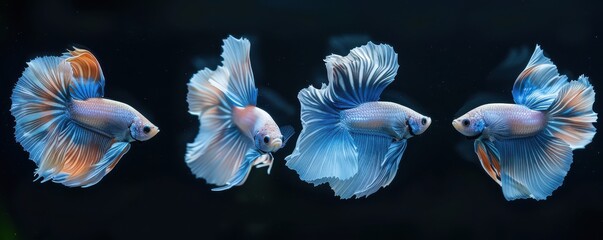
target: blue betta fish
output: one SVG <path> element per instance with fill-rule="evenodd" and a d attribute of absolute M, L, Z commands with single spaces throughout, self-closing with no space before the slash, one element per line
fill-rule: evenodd
<path fill-rule="evenodd" d="M 336 195 L 343 199 L 365 197 L 390 184 L 394 177 L 409 138 L 423 133 L 431 125 L 431 119 L 404 106 L 390 102 L 378 101 L 382 92 L 394 79 L 398 68 L 397 55 L 391 46 L 383 44 L 377 46 L 370 41 L 368 44 L 354 49 L 345 57 L 333 54 L 325 59 L 329 84 L 318 89 L 312 86 L 301 90 L 298 95 L 301 105 L 301 118 L 303 128 L 298 139 L 294 152 L 286 158 L 286 165 L 297 172 L 302 180 L 317 185 L 329 183 Z"/>
<path fill-rule="evenodd" d="M 250 42 L 246 39 L 237 39 L 231 36 L 224 40 L 222 56 L 223 60 L 222 65 L 215 70 L 205 68 L 194 75 L 188 84 L 188 92 L 187 99 L 190 114 L 199 116 L 200 130 L 194 142 L 188 144 L 185 160 L 191 170 L 197 177 L 205 179 L 208 183 L 220 186 L 212 190 L 217 191 L 225 190 L 244 184 L 252 166 L 261 167 L 268 166 L 269 174 L 273 161 L 272 153 L 282 148 L 294 132 L 291 126 L 279 127 L 268 113 L 256 106 L 257 93 L 250 61 Z"/>
<path fill-rule="evenodd" d="M 29 62 L 27 67 L 13 90 L 11 112 L 16 119 L 15 138 L 29 154 L 29 158 L 35 162 L 38 167 L 35 173 L 44 182 L 49 180 L 71 187 L 88 187 L 97 183 L 114 168 L 119 160 L 130 148 L 130 142 L 149 140 L 160 130 L 135 109 L 123 103 L 103 98 L 105 80 L 100 66 L 94 55 L 86 50 L 76 48 L 60 57 L 39 57 Z"/>
<path fill-rule="evenodd" d="M 582 75 L 577 80 L 569 81 L 567 77 L 559 74 L 556 67 L 545 55 L 538 44 L 525 69 L 520 74 L 514 83 L 512 94 L 516 104 L 505 104 L 499 103 L 482 105 L 454 120 L 452 124 L 456 130 L 467 137 L 475 139 L 474 149 L 486 173 L 501 186 L 504 196 L 508 200 L 531 198 L 544 201 L 555 190 L 561 186 L 573 160 L 572 150 L 584 148 L 591 141 L 597 131 L 592 123 L 596 122 L 598 116 L 592 109 L 595 98 L 595 93 L 586 76 Z"/>

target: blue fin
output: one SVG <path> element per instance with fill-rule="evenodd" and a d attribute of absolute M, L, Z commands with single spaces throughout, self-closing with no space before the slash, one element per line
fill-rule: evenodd
<path fill-rule="evenodd" d="M 223 66 L 228 74 L 229 78 L 212 78 L 209 80 L 211 84 L 219 89 L 224 93 L 234 106 L 243 107 L 250 105 L 256 105 L 257 95 L 257 89 L 255 86 L 253 74 L 250 61 L 250 43 L 246 38 L 239 39 L 229 36 L 224 42 L 222 55 L 223 59 Z"/>
<path fill-rule="evenodd" d="M 329 79 L 328 93 L 330 98 L 338 108 L 352 108 L 362 103 L 379 100 L 380 95 L 385 88 L 393 81 L 399 66 L 397 60 L 397 55 L 391 46 L 384 44 L 376 45 L 370 42 L 368 44 L 351 50 L 350 54 L 344 57 L 339 55 L 330 55 L 325 59 L 327 71 L 327 75 Z"/>
<path fill-rule="evenodd" d="M 561 89 L 557 97 L 552 104 L 548 113 L 549 119 L 549 124 L 547 129 L 551 134 L 569 144 L 572 149 L 578 149 L 583 148 L 591 142 L 596 132 L 596 128 L 592 124 L 597 121 L 597 114 L 593 110 L 593 106 L 595 99 L 595 93 L 591 84 L 589 83 L 588 78 L 583 75 L 576 81 L 572 81 Z"/>
<path fill-rule="evenodd" d="M 189 82 L 187 100 L 189 104 L 189 113 L 199 116 L 200 124 L 200 130 L 194 142 L 187 145 L 187 152 L 185 156 L 185 160 L 191 170 L 197 177 L 205 179 L 209 184 L 223 185 L 227 184 L 240 168 L 243 163 L 247 151 L 254 147 L 252 140 L 243 135 L 232 121 L 232 107 L 224 93 L 210 83 L 211 79 L 219 81 L 229 77 L 226 69 L 222 67 L 218 67 L 215 71 L 205 69 L 194 75 Z"/>
<path fill-rule="evenodd" d="M 567 77 L 564 75 L 559 75 L 557 68 L 550 59 L 544 56 L 542 49 L 537 44 L 535 50 L 531 58 L 526 67 L 517 78 L 514 84 L 512 92 L 515 103 L 527 106 L 531 109 L 540 111 L 547 110 L 557 95 L 557 93 L 567 82 Z"/>
<path fill-rule="evenodd" d="M 358 173 L 351 178 L 346 180 L 332 179 L 327 180 L 337 196 L 339 196 L 343 199 L 347 199 L 355 196 L 356 198 L 367 197 L 377 191 L 382 187 L 387 186 L 393 179 L 397 171 L 399 162 L 406 147 L 407 140 L 392 142 L 391 138 L 387 137 L 358 134 L 352 134 L 359 152 L 358 159 L 359 164 Z"/>
<path fill-rule="evenodd" d="M 355 175 L 358 170 L 357 154 L 352 137 L 348 132 L 340 123 L 340 117 L 339 113 L 325 96 L 326 87 L 324 84 L 321 89 L 317 89 L 312 86 L 301 90 L 298 95 L 301 105 L 301 118 L 303 128 L 297 140 L 297 143 L 293 153 L 285 158 L 287 166 L 297 172 L 302 180 L 309 182 L 323 178 L 334 177 L 341 179 L 347 179 Z"/>
<path fill-rule="evenodd" d="M 70 65 L 73 73 L 73 78 L 71 84 L 71 95 L 73 99 L 84 100 L 90 98 L 94 98 L 103 97 L 104 91 L 105 79 L 100 65 L 94 55 L 87 50 L 75 48 L 63 54 L 63 56 Z"/>
<path fill-rule="evenodd" d="M 56 57 L 41 57 L 28 62 L 28 66 L 19 79 L 14 89 L 11 97 L 12 103 L 11 108 L 11 112 L 15 119 L 16 124 L 15 129 L 15 138 L 23 147 L 30 154 L 29 158 L 39 165 L 43 159 L 42 153 L 47 146 L 48 139 L 52 133 L 59 132 L 68 120 L 66 114 L 67 110 L 67 106 L 70 100 L 69 91 L 69 85 L 71 77 L 71 68 L 62 58 Z"/>
<path fill-rule="evenodd" d="M 283 142 L 281 148 L 283 148 L 291 137 L 294 135 L 295 131 L 293 127 L 289 125 L 285 125 L 287 126 L 280 127 L 280 131 L 283 137 Z"/>
<path fill-rule="evenodd" d="M 531 198 L 538 200 L 543 200 L 552 194 L 552 192 L 562 185 L 564 178 L 569 170 L 572 162 L 572 150 L 565 142 L 542 133 L 533 137 L 493 142 L 500 155 L 501 179 L 501 184 L 504 196 L 508 200 Z"/>
<path fill-rule="evenodd" d="M 253 149 L 249 149 L 245 155 L 244 159 L 241 165 L 235 175 L 233 175 L 231 179 L 226 182 L 224 186 L 213 188 L 212 191 L 221 191 L 229 189 L 235 186 L 242 185 L 246 180 L 256 159 L 258 159 L 263 154 L 257 150 Z"/>

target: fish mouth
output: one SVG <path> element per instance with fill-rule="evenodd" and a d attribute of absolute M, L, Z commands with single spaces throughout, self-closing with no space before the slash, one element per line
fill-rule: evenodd
<path fill-rule="evenodd" d="M 275 151 L 279 149 L 283 146 L 283 141 L 281 140 L 283 139 L 277 138 L 272 141 L 271 146 L 274 152 Z"/>

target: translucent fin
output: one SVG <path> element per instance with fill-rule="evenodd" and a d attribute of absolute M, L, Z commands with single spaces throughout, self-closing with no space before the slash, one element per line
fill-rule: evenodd
<path fill-rule="evenodd" d="M 289 139 L 294 135 L 295 131 L 293 127 L 289 125 L 285 125 L 287 126 L 280 127 L 280 131 L 283 136 L 283 142 L 281 148 L 283 148 L 286 144 Z"/>
<path fill-rule="evenodd" d="M 209 79 L 229 79 L 229 74 L 223 67 L 219 67 L 214 71 L 206 68 L 193 75 L 188 84 L 187 103 L 188 101 L 189 113 L 196 115 L 201 115 L 203 112 L 218 106 L 224 106 L 228 108 L 228 103 L 223 92 L 209 83 Z"/>
<path fill-rule="evenodd" d="M 335 194 L 343 199 L 347 199 L 355 196 L 356 198 L 367 197 L 377 191 L 382 187 L 387 186 L 392 181 L 396 174 L 401 157 L 406 147 L 406 140 L 398 141 L 392 143 L 392 139 L 387 137 L 352 134 L 359 152 L 358 160 L 359 164 L 358 173 L 351 178 L 346 180 L 329 179 L 330 186 L 334 190 Z"/>
<path fill-rule="evenodd" d="M 35 173 L 45 181 L 49 180 L 72 187 L 81 186 L 90 186 L 96 183 L 111 170 L 110 166 L 114 166 L 117 161 L 126 153 L 129 148 L 129 143 L 115 145 L 116 148 L 111 149 L 114 144 L 114 140 L 98 133 L 87 130 L 72 122 L 66 122 L 63 129 L 55 133 L 51 133 L 48 144 L 44 150 L 43 157 Z"/>
<path fill-rule="evenodd" d="M 542 111 L 548 109 L 555 98 L 558 92 L 567 82 L 567 77 L 558 73 L 557 68 L 550 59 L 544 56 L 542 49 L 537 44 L 535 50 L 531 58 L 526 67 L 517 78 L 514 84 L 512 92 L 515 103 L 527 106 L 531 109 Z"/>
<path fill-rule="evenodd" d="M 15 129 L 15 135 L 16 141 L 20 143 L 26 151 L 30 153 L 29 158 L 39 165 L 43 160 L 43 153 L 47 147 L 49 137 L 54 133 L 59 132 L 68 120 L 66 115 L 67 105 L 70 100 L 69 91 L 69 85 L 72 73 L 69 65 L 62 58 L 56 57 L 41 57 L 28 62 L 28 66 L 19 79 L 14 89 L 11 97 L 12 103 L 11 108 L 11 112 L 15 119 L 16 124 Z"/>
<path fill-rule="evenodd" d="M 562 88 L 554 102 L 553 102 L 549 111 L 549 124 L 547 129 L 551 134 L 569 144 L 572 149 L 578 149 L 583 148 L 591 142 L 596 132 L 596 128 L 592 124 L 597 121 L 597 114 L 593 110 L 593 106 L 595 99 L 595 93 L 591 84 L 589 83 L 588 78 L 583 75 L 576 81 L 572 81 Z"/>
<path fill-rule="evenodd" d="M 229 74 L 229 78 L 210 78 L 210 82 L 224 93 L 234 106 L 243 107 L 250 105 L 256 105 L 257 93 L 257 89 L 255 86 L 253 74 L 250 62 L 250 43 L 246 38 L 239 39 L 229 36 L 224 42 L 222 55 L 223 59 L 223 66 Z"/>
<path fill-rule="evenodd" d="M 93 166 L 94 170 L 89 173 L 82 183 L 84 188 L 89 187 L 97 183 L 116 166 L 119 161 L 129 150 L 131 145 L 127 142 L 115 142 L 110 148 L 104 156 L 103 159 Z"/>
<path fill-rule="evenodd" d="M 500 155 L 498 151 L 492 142 L 486 139 L 477 139 L 474 143 L 474 150 L 478 157 L 480 161 L 481 165 L 488 175 L 497 183 L 501 186 L 500 165 Z"/>
<path fill-rule="evenodd" d="M 332 106 L 332 102 L 325 98 L 325 84 L 322 89 L 317 89 L 312 86 L 301 90 L 298 95 L 301 105 L 301 118 L 303 128 L 297 140 L 297 143 L 293 153 L 285 158 L 287 166 L 297 172 L 302 180 L 309 182 L 322 178 L 335 177 L 341 179 L 347 179 L 353 176 L 358 170 L 357 154 L 352 137 L 345 128 L 341 125 L 339 112 Z"/>
<path fill-rule="evenodd" d="M 384 44 L 376 45 L 370 42 L 368 44 L 351 50 L 350 54 L 344 57 L 339 55 L 330 55 L 325 59 L 329 83 L 328 91 L 329 97 L 335 104 L 338 108 L 352 108 L 362 103 L 379 100 L 380 95 L 385 88 L 393 81 L 399 66 L 397 62 L 397 55 L 391 46 Z"/>
<path fill-rule="evenodd" d="M 224 186 L 213 188 L 212 191 L 221 191 L 229 189 L 235 186 L 239 186 L 243 184 L 246 180 L 256 159 L 263 155 L 262 153 L 254 149 L 249 149 L 245 155 L 242 163 L 235 175 L 229 180 L 228 180 Z"/>
<path fill-rule="evenodd" d="M 552 194 L 552 192 L 562 185 L 564 178 L 569 170 L 572 162 L 572 150 L 565 142 L 545 134 L 540 134 L 533 137 L 510 140 L 499 141 L 493 142 L 500 155 L 500 168 L 502 188 L 504 196 L 508 200 L 531 198 L 538 200 L 543 200 Z"/>
<path fill-rule="evenodd" d="M 217 88 L 211 85 L 210 79 L 221 79 L 228 78 L 228 74 L 223 67 L 219 67 L 214 71 L 206 69 L 201 71 L 193 76 L 188 84 L 189 90 L 187 97 L 191 114 L 199 115 L 200 125 L 200 130 L 194 142 L 187 145 L 187 152 L 185 156 L 185 160 L 191 170 L 197 177 L 205 179 L 209 183 L 219 185 L 225 185 L 240 168 L 246 153 L 249 149 L 254 147 L 252 141 L 241 133 L 231 120 L 232 109 L 224 94 Z"/>
<path fill-rule="evenodd" d="M 74 48 L 74 50 L 70 50 L 62 56 L 66 57 L 66 61 L 69 62 L 73 72 L 73 80 L 71 84 L 71 94 L 74 99 L 83 100 L 90 98 L 103 97 L 105 81 L 100 65 L 94 55 L 87 50 L 83 49 Z"/>

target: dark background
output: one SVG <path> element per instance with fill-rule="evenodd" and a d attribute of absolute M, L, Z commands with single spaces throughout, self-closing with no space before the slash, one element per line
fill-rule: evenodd
<path fill-rule="evenodd" d="M 0 117 L 0 239 L 188 239 L 290 237 L 308 239 L 334 237 L 456 238 L 461 239 L 485 238 L 506 239 L 537 238 L 603 238 L 603 165 L 601 157 L 601 133 L 585 149 L 574 151 L 574 162 L 562 186 L 545 201 L 523 200 L 507 202 L 498 186 L 485 173 L 477 162 L 464 160 L 456 149 L 459 142 L 468 142 L 449 125 L 457 112 L 475 92 L 501 94 L 510 103 L 515 72 L 501 83 L 485 80 L 513 48 L 527 46 L 530 55 L 538 42 L 562 71 L 574 79 L 581 73 L 587 74 L 598 92 L 595 111 L 601 112 L 601 90 L 603 86 L 603 37 L 600 1 L 521 1 L 508 3 L 395 1 L 282 1 L 274 0 L 242 1 L 195 1 L 174 0 L 162 2 L 140 1 L 5 1 L 0 2 Z M 276 159 L 270 176 L 262 169 L 253 170 L 245 185 L 223 192 L 211 192 L 211 187 L 192 175 L 183 160 L 186 143 L 193 140 L 198 128 L 198 119 L 187 113 L 186 84 L 192 75 L 203 67 L 215 68 L 219 64 L 222 40 L 229 35 L 249 37 L 252 42 L 252 63 L 261 97 L 257 104 L 271 113 L 280 125 L 292 124 L 300 132 L 298 90 L 325 78 L 323 57 L 335 51 L 329 43 L 333 36 L 368 36 L 372 41 L 391 44 L 399 54 L 400 67 L 396 81 L 387 89 L 417 103 L 413 107 L 435 120 L 424 135 L 411 139 L 396 177 L 390 186 L 365 199 L 339 201 L 327 186 L 314 187 L 298 179 L 297 174 L 284 165 L 284 157 L 293 151 L 293 143 L 275 154 Z M 32 182 L 35 165 L 14 138 L 14 119 L 9 112 L 11 91 L 29 59 L 44 55 L 59 55 L 71 46 L 87 47 L 99 58 L 106 80 L 106 97 L 131 104 L 162 129 L 151 141 L 135 143 L 113 171 L 98 184 L 89 188 L 68 188 L 59 184 Z M 270 90 L 282 95 L 282 101 L 262 93 Z M 288 110 L 276 107 L 281 103 L 289 104 Z"/>

